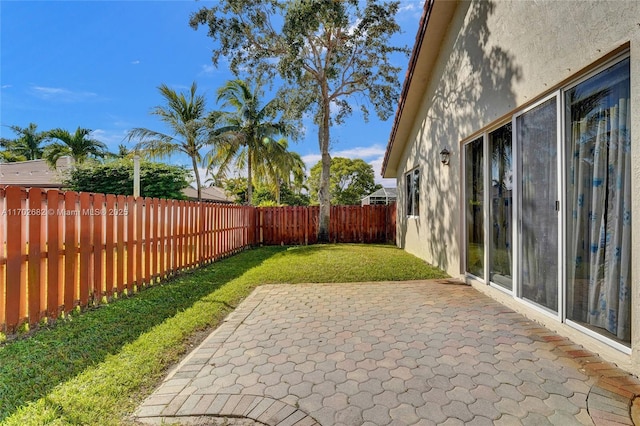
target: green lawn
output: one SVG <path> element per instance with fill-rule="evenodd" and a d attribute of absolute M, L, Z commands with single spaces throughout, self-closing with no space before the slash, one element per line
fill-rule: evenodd
<path fill-rule="evenodd" d="M 221 319 L 258 285 L 268 283 L 345 282 L 423 279 L 445 277 L 443 272 L 390 245 L 352 245 L 342 244 L 301 247 L 269 247 L 253 249 L 147 289 L 134 296 L 122 299 L 59 322 L 55 327 L 38 331 L 28 338 L 11 342 L 0 347 L 0 422 L 7 425 L 78 424 L 101 425 L 109 424 L 120 425 L 133 423 L 128 417 L 162 379 L 168 369 L 219 323 Z"/>

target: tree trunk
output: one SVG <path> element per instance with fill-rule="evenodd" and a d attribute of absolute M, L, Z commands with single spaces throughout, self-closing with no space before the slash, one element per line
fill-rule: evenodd
<path fill-rule="evenodd" d="M 196 180 L 198 201 L 202 201 L 201 188 L 201 181 L 198 169 L 198 165 L 195 157 L 192 157 L 192 162 L 194 173 L 194 175 Z"/>
<path fill-rule="evenodd" d="M 252 151 L 248 146 L 247 149 L 247 166 L 248 164 L 247 171 L 247 204 L 252 206 Z"/>
<path fill-rule="evenodd" d="M 322 103 L 322 117 L 319 132 L 319 146 L 322 158 L 322 165 L 318 195 L 320 208 L 319 216 L 318 243 L 327 243 L 331 240 L 329 239 L 330 213 L 330 203 L 331 199 L 330 188 L 330 173 L 331 157 L 329 153 L 329 102 L 326 97 Z"/>

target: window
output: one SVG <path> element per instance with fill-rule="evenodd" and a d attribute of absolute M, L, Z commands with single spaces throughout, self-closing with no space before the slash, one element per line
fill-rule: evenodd
<path fill-rule="evenodd" d="M 420 173 L 419 169 L 414 169 L 405 175 L 406 183 L 406 216 L 419 216 L 419 189 Z"/>

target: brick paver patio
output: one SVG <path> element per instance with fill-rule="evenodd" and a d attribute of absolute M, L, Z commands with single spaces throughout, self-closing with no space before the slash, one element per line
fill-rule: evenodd
<path fill-rule="evenodd" d="M 581 349 L 471 288 L 451 280 L 418 282 L 296 285 L 265 285 L 255 290 L 224 323 L 181 363 L 135 413 L 137 420 L 145 423 L 220 424 L 220 417 L 242 419 L 243 424 L 283 425 L 438 425 L 566 425 L 593 424 L 587 409 L 587 396 L 598 377 L 568 352 L 579 354 Z"/>

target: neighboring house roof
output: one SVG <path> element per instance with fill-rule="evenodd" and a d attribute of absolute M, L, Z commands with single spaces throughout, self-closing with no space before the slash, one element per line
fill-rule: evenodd
<path fill-rule="evenodd" d="M 398 165 L 400 161 L 421 102 L 429 81 L 448 27 L 458 4 L 457 1 L 426 0 L 408 67 L 394 120 L 393 126 L 382 166 L 382 176 L 388 178 L 396 176 Z"/>
<path fill-rule="evenodd" d="M 395 201 L 397 197 L 397 191 L 395 187 L 393 188 L 382 188 L 362 198 L 361 201 L 362 205 L 375 204 L 374 200 L 377 201 L 384 201 L 385 204 L 391 202 Z"/>
<path fill-rule="evenodd" d="M 62 177 L 65 171 L 73 164 L 70 157 L 65 156 L 60 158 L 56 165 L 56 169 L 52 169 L 45 160 L 35 160 L 18 162 L 0 163 L 0 186 L 12 185 L 25 187 L 62 188 Z"/>
<path fill-rule="evenodd" d="M 391 198 L 395 198 L 397 195 L 397 190 L 394 186 L 393 188 L 382 188 L 368 195 L 367 197 L 378 197 L 385 198 L 383 197 Z"/>
<path fill-rule="evenodd" d="M 217 187 L 203 187 L 201 190 L 202 197 L 202 201 L 221 203 L 233 203 L 234 201 L 226 195 L 225 191 L 221 188 Z M 182 191 L 184 195 L 190 199 L 194 200 L 198 200 L 197 189 L 189 186 Z"/>

